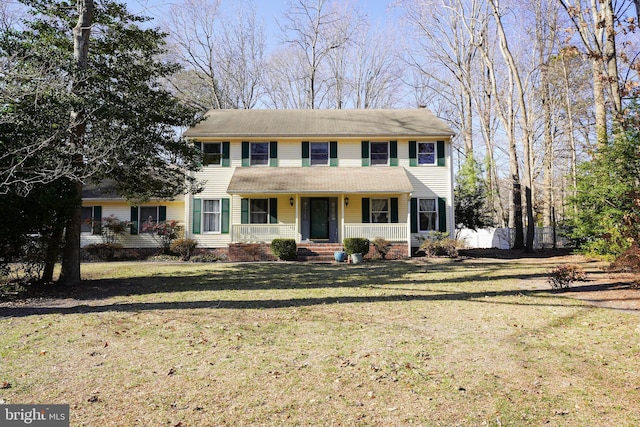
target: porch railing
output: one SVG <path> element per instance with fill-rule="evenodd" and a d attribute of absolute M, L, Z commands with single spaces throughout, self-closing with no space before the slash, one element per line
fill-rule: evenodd
<path fill-rule="evenodd" d="M 344 238 L 351 238 L 358 237 L 372 239 L 377 237 L 381 237 L 390 242 L 406 242 L 408 237 L 407 234 L 407 224 L 402 223 L 394 224 L 370 224 L 348 223 L 344 225 Z"/>
<path fill-rule="evenodd" d="M 253 242 L 270 242 L 274 239 L 279 238 L 285 238 L 298 239 L 295 224 L 233 224 L 231 231 L 232 242 L 248 243 Z"/>

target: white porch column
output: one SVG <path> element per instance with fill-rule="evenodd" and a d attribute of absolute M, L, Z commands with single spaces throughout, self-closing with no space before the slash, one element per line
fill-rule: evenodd
<path fill-rule="evenodd" d="M 341 212 L 340 219 L 340 232 L 339 239 L 341 243 L 344 240 L 345 232 L 345 196 L 343 193 L 340 198 L 340 203 L 341 207 L 340 212 Z"/>
<path fill-rule="evenodd" d="M 412 240 L 411 229 L 411 194 L 408 194 L 407 203 L 407 220 L 406 222 L 407 226 L 407 230 L 408 256 L 410 259 L 411 255 L 411 244 Z"/>
<path fill-rule="evenodd" d="M 295 194 L 294 200 L 295 206 L 295 222 L 296 238 L 296 242 L 299 243 L 301 242 L 301 236 L 300 225 L 299 212 L 300 214 L 299 205 L 300 199 L 298 194 Z"/>

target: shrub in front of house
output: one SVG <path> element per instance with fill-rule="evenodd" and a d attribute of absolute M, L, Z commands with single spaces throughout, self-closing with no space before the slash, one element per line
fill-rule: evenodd
<path fill-rule="evenodd" d="M 297 259 L 297 247 L 296 243 L 294 239 L 275 239 L 271 242 L 270 249 L 272 254 L 278 258 L 278 259 L 288 261 Z"/>
<path fill-rule="evenodd" d="M 444 232 L 432 232 L 425 236 L 418 236 L 418 239 L 422 241 L 416 254 L 423 254 L 427 257 L 444 256 L 454 258 L 458 257 L 458 250 L 461 245 L 458 240 L 450 238 L 448 233 Z"/>
<path fill-rule="evenodd" d="M 343 243 L 344 250 L 349 256 L 355 253 L 359 253 L 364 256 L 368 254 L 369 250 L 370 242 L 367 238 L 344 238 Z"/>
<path fill-rule="evenodd" d="M 386 259 L 386 257 L 392 246 L 390 242 L 389 242 L 385 239 L 381 237 L 375 237 L 371 242 L 371 243 L 374 247 L 376 251 L 381 257 L 382 259 Z"/>
<path fill-rule="evenodd" d="M 195 263 L 211 263 L 216 262 L 220 260 L 220 258 L 216 253 L 210 252 L 204 252 L 197 255 L 193 255 L 189 260 L 190 262 Z"/>
<path fill-rule="evenodd" d="M 198 242 L 196 240 L 188 238 L 178 238 L 180 239 L 173 240 L 170 245 L 170 250 L 171 252 L 179 254 L 183 261 L 188 261 L 196 247 Z"/>
<path fill-rule="evenodd" d="M 100 243 L 96 244 L 91 244 L 84 247 L 84 251 L 88 254 L 90 259 L 96 261 L 111 261 L 124 260 L 130 258 L 121 244 L 117 243 Z"/>

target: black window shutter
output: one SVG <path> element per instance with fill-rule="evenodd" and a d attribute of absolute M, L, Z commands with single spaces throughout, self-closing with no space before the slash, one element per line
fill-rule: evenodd
<path fill-rule="evenodd" d="M 230 210 L 229 205 L 230 207 L 230 199 L 228 198 L 223 198 L 222 201 L 221 206 L 222 204 L 222 210 L 221 215 L 222 213 L 221 222 L 221 233 L 224 234 L 228 234 L 229 232 L 229 228 Z"/>
<path fill-rule="evenodd" d="M 278 223 L 277 216 L 277 198 L 270 198 L 269 201 L 269 223 L 272 224 L 276 224 Z"/>
<path fill-rule="evenodd" d="M 390 201 L 390 208 L 391 210 L 390 215 L 390 219 L 391 223 L 397 223 L 399 222 L 398 217 L 398 198 L 391 198 Z"/>
<path fill-rule="evenodd" d="M 409 154 L 410 166 L 417 166 L 417 141 L 409 141 Z"/>
<path fill-rule="evenodd" d="M 338 166 L 337 143 L 337 141 L 331 141 L 329 144 L 330 164 L 330 166 Z"/>
<path fill-rule="evenodd" d="M 303 141 L 301 145 L 302 155 L 302 166 L 310 166 L 310 145 L 308 141 Z"/>
<path fill-rule="evenodd" d="M 417 233 L 418 231 L 418 199 L 414 198 L 411 198 L 410 203 L 410 219 L 411 225 L 410 223 L 412 233 Z"/>
<path fill-rule="evenodd" d="M 102 234 L 102 228 L 101 224 L 102 218 L 102 207 L 100 206 L 95 206 L 93 207 L 92 230 L 92 234 L 97 235 Z"/>
<path fill-rule="evenodd" d="M 447 232 L 446 209 L 446 200 L 443 198 L 438 198 L 438 209 L 439 231 L 442 232 Z"/>
<path fill-rule="evenodd" d="M 277 141 L 271 141 L 269 147 L 270 166 L 278 166 L 278 160 L 277 145 Z"/>
<path fill-rule="evenodd" d="M 193 205 L 192 230 L 193 234 L 201 234 L 201 212 L 202 200 L 198 198 L 193 198 Z"/>
<path fill-rule="evenodd" d="M 244 224 L 249 224 L 249 199 L 241 199 L 241 223 Z"/>
<path fill-rule="evenodd" d="M 440 166 L 445 166 L 445 142 L 443 141 L 437 141 L 437 165 Z"/>
<path fill-rule="evenodd" d="M 229 167 L 230 165 L 230 142 L 226 141 L 228 142 L 222 142 L 222 166 L 225 167 Z"/>
<path fill-rule="evenodd" d="M 370 211 L 370 198 L 362 198 L 362 223 L 370 223 L 370 216 L 371 218 Z"/>
<path fill-rule="evenodd" d="M 130 227 L 130 234 L 134 235 L 138 234 L 138 207 L 136 206 L 131 206 L 130 213 L 131 226 Z"/>
<path fill-rule="evenodd" d="M 242 166 L 249 166 L 250 164 L 250 143 L 243 140 L 242 145 Z"/>
<path fill-rule="evenodd" d="M 389 144 L 389 151 L 390 163 L 389 161 L 390 166 L 397 166 L 398 164 L 397 145 L 397 141 L 390 141 Z"/>
<path fill-rule="evenodd" d="M 158 222 L 166 221 L 167 211 L 167 210 L 166 206 L 159 206 L 158 213 Z"/>
<path fill-rule="evenodd" d="M 361 146 L 361 148 L 362 166 L 369 166 L 370 162 L 369 155 L 369 141 L 362 141 Z"/>

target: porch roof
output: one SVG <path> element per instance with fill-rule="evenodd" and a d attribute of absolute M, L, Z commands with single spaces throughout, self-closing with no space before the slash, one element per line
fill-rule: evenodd
<path fill-rule="evenodd" d="M 414 189 L 403 167 L 245 167 L 235 169 L 227 190 L 228 194 L 322 193 L 411 193 Z"/>

